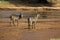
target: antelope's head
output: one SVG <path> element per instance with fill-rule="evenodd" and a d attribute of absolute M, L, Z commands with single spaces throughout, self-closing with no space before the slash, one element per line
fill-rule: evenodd
<path fill-rule="evenodd" d="M 40 14 L 37 14 L 37 18 L 40 17 Z"/>

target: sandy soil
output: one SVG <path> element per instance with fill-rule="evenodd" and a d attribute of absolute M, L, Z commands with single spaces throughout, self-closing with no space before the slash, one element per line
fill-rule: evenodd
<path fill-rule="evenodd" d="M 58 21 L 57 22 L 55 21 L 55 22 L 37 22 L 36 27 L 35 29 L 26 29 L 28 27 L 28 24 L 26 19 L 24 20 L 22 19 L 20 20 L 20 23 L 18 27 L 17 26 L 12 26 L 10 25 L 10 20 L 9 19 L 0 19 L 0 40 L 49 40 L 54 38 L 56 39 L 56 38 L 60 38 L 60 22 Z M 25 20 L 26 20 L 26 21 Z"/>

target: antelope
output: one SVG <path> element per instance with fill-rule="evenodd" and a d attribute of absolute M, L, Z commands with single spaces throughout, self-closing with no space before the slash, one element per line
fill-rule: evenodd
<path fill-rule="evenodd" d="M 15 26 L 16 21 L 17 23 L 17 27 L 19 23 L 19 20 L 24 17 L 23 16 L 22 14 L 18 15 L 12 14 L 10 17 L 11 22 L 9 23 L 12 24 Z"/>
<path fill-rule="evenodd" d="M 28 17 L 28 28 L 30 29 L 31 25 L 33 30 L 34 28 L 35 30 L 35 26 L 37 22 L 38 18 L 40 15 L 41 14 L 38 14 L 34 17 Z"/>

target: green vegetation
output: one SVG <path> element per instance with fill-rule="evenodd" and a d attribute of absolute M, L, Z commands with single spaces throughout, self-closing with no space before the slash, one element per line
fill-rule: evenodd
<path fill-rule="evenodd" d="M 0 4 L 8 4 L 10 2 L 6 1 L 0 1 Z"/>
<path fill-rule="evenodd" d="M 13 4 L 8 1 L 2 1 L 0 0 L 0 7 L 10 7 L 15 6 Z"/>

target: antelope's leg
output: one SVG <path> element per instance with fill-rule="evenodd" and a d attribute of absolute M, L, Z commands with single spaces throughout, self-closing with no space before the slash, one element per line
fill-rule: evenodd
<path fill-rule="evenodd" d="M 33 21 L 30 21 L 30 28 L 34 29 L 33 28 Z"/>
<path fill-rule="evenodd" d="M 28 29 L 30 29 L 30 23 L 28 23 Z"/>
<path fill-rule="evenodd" d="M 33 25 L 34 27 L 33 23 L 34 25 L 33 21 L 31 21 L 30 25 L 33 30 Z"/>
<path fill-rule="evenodd" d="M 33 21 L 32 25 L 32 29 L 35 29 L 36 21 Z"/>
<path fill-rule="evenodd" d="M 35 21 L 32 21 L 32 24 L 31 25 L 33 30 L 34 26 Z"/>
<path fill-rule="evenodd" d="M 32 29 L 35 29 L 35 23 L 32 24 Z"/>
<path fill-rule="evenodd" d="M 19 20 L 17 20 L 17 26 L 19 26 Z"/>
<path fill-rule="evenodd" d="M 28 19 L 28 29 L 30 29 L 30 25 L 31 23 L 29 17 Z"/>
<path fill-rule="evenodd" d="M 15 26 L 15 20 L 13 20 L 13 26 Z"/>
<path fill-rule="evenodd" d="M 33 29 L 33 25 L 34 27 L 33 22 L 31 26 L 32 26 L 32 30 Z"/>
<path fill-rule="evenodd" d="M 35 22 L 31 21 L 31 26 L 33 30 L 34 23 Z"/>
<path fill-rule="evenodd" d="M 28 29 L 30 29 L 30 22 L 28 22 Z"/>
<path fill-rule="evenodd" d="M 34 21 L 33 28 L 34 30 L 35 28 L 35 23 Z"/>
<path fill-rule="evenodd" d="M 35 30 L 36 21 L 34 24 L 34 28 Z"/>

